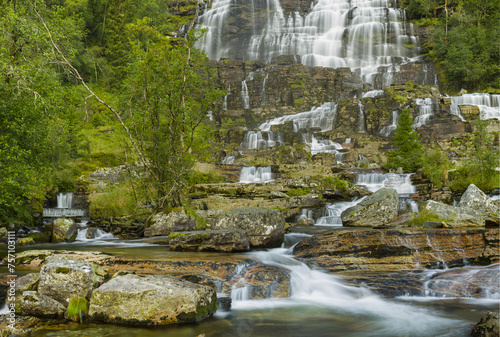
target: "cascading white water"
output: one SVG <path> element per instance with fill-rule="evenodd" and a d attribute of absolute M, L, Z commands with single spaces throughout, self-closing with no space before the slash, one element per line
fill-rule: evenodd
<path fill-rule="evenodd" d="M 78 232 L 77 236 L 74 241 L 90 241 L 106 239 L 115 239 L 115 236 L 100 229 L 96 229 L 96 233 L 95 237 L 90 239 L 88 238 L 87 237 L 88 228 L 82 228 L 84 229 L 79 229 Z"/>
<path fill-rule="evenodd" d="M 358 100 L 359 112 L 358 131 L 359 132 L 366 132 L 365 122 L 364 111 L 364 106 L 361 101 L 362 100 Z"/>
<path fill-rule="evenodd" d="M 52 218 L 61 217 L 84 217 L 85 211 L 81 209 L 72 209 L 73 193 L 58 193 L 57 198 L 57 208 L 43 208 L 43 217 L 54 217 Z"/>
<path fill-rule="evenodd" d="M 248 87 L 246 83 L 246 80 L 243 80 L 242 83 L 241 95 L 244 109 L 249 109 L 250 107 L 250 99 L 248 89 Z"/>
<path fill-rule="evenodd" d="M 360 199 L 355 199 L 349 202 L 342 202 L 328 203 L 324 208 L 322 216 L 316 221 L 315 226 L 342 226 L 341 213 L 348 208 L 354 206 L 366 198 L 364 197 Z"/>
<path fill-rule="evenodd" d="M 234 156 L 227 156 L 222 159 L 221 164 L 229 165 L 234 164 L 236 157 Z"/>
<path fill-rule="evenodd" d="M 57 198 L 57 207 L 58 209 L 65 208 L 72 208 L 72 205 L 73 193 L 58 193 Z"/>
<path fill-rule="evenodd" d="M 362 98 L 373 98 L 381 96 L 384 94 L 384 90 L 371 90 L 373 91 L 369 91 L 362 94 Z"/>
<path fill-rule="evenodd" d="M 451 97 L 451 103 L 450 110 L 452 114 L 459 116 L 464 120 L 464 119 L 460 112 L 460 105 L 469 105 L 478 106 L 481 113 L 480 118 L 484 120 L 489 119 L 496 119 L 500 120 L 500 94 L 490 94 L 474 93 L 472 94 L 465 94 L 461 96 L 455 96 Z"/>
<path fill-rule="evenodd" d="M 319 140 L 314 137 L 314 135 L 310 135 L 311 141 L 306 140 L 308 139 L 307 135 L 304 135 L 304 142 L 309 146 L 311 150 L 311 154 L 314 155 L 318 153 L 332 153 L 336 155 L 336 161 L 341 163 L 342 159 L 342 153 L 338 151 L 344 148 L 341 145 L 330 140 Z"/>
<path fill-rule="evenodd" d="M 389 137 L 393 131 L 397 128 L 398 112 L 396 111 L 392 111 L 392 121 L 391 125 L 387 126 L 385 126 L 379 131 L 380 135 L 385 137 Z"/>
<path fill-rule="evenodd" d="M 244 140 L 242 146 L 247 149 L 258 149 L 279 146 L 284 144 L 282 136 L 279 132 L 267 131 L 250 131 L 245 134 Z"/>
<path fill-rule="evenodd" d="M 415 117 L 413 128 L 417 128 L 428 123 L 430 119 L 433 114 L 434 106 L 432 99 L 430 98 L 421 99 L 417 98 L 415 101 L 419 115 Z"/>
<path fill-rule="evenodd" d="M 243 167 L 240 173 L 240 178 L 239 183 L 262 183 L 274 181 L 272 175 L 271 168 L 270 166 L 264 167 L 257 167 L 254 166 L 250 167 Z"/>
<path fill-rule="evenodd" d="M 249 60 L 268 60 L 281 55 L 300 55 L 302 63 L 309 66 L 340 67 L 349 67 L 360 75 L 363 81 L 374 84 L 374 75 L 382 72 L 384 85 L 390 85 L 393 71 L 397 70 L 397 65 L 419 56 L 419 43 L 413 24 L 405 22 L 405 11 L 394 8 L 397 2 L 390 0 L 320 0 L 312 3 L 311 8 L 303 17 L 297 12 L 285 14 L 279 0 L 269 0 L 261 2 L 252 1 L 248 6 L 242 6 L 235 0 L 214 0 L 211 8 L 199 17 L 200 26 L 207 29 L 207 35 L 200 40 L 198 46 L 205 51 L 210 59 L 227 58 Z M 249 18 L 249 26 L 236 29 L 230 18 L 234 15 L 241 14 L 242 10 L 244 16 Z"/>

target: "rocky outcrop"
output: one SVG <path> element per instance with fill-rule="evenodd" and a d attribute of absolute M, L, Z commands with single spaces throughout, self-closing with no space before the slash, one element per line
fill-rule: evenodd
<path fill-rule="evenodd" d="M 22 294 L 20 303 L 21 309 L 21 314 L 27 316 L 34 316 L 42 318 L 63 318 L 66 307 L 57 301 L 45 295 L 43 295 L 35 291 L 24 291 Z"/>
<path fill-rule="evenodd" d="M 246 251 L 250 251 L 250 244 L 248 235 L 242 230 L 207 230 L 203 231 L 183 232 L 173 233 L 169 235 L 169 242 L 170 250 L 179 251 L 219 251 L 223 252 Z"/>
<path fill-rule="evenodd" d="M 422 208 L 430 212 L 435 214 L 446 223 L 447 226 L 452 227 L 485 227 L 485 219 L 466 208 L 455 207 L 453 206 L 437 202 L 432 200 L 429 200 L 424 203 Z"/>
<path fill-rule="evenodd" d="M 498 227 L 500 223 L 499 218 L 500 212 L 499 208 L 486 194 L 473 184 L 471 184 L 462 196 L 460 201 L 458 207 L 467 211 L 468 212 L 473 213 L 485 219 L 485 225 L 487 226 Z"/>
<path fill-rule="evenodd" d="M 500 335 L 500 312 L 489 312 L 482 317 L 478 323 L 474 328 L 471 334 L 472 337 L 496 337 Z"/>
<path fill-rule="evenodd" d="M 41 268 L 38 289 L 39 293 L 50 297 L 67 306 L 67 304 L 72 295 L 75 295 L 89 299 L 93 289 L 98 280 L 93 267 L 90 263 L 66 258 L 54 258 L 45 263 Z"/>
<path fill-rule="evenodd" d="M 95 290 L 92 294 L 89 311 L 89 316 L 91 320 L 109 323 L 117 323 L 139 325 L 163 325 L 177 323 L 194 323 L 211 316 L 217 310 L 217 297 L 214 289 L 207 286 L 179 280 L 166 276 L 140 276 L 129 274 L 112 279 Z"/>
<path fill-rule="evenodd" d="M 178 210 L 173 210 L 168 213 L 160 212 L 152 216 L 150 220 L 149 226 L 145 229 L 144 234 L 145 237 L 158 236 L 164 236 L 168 235 L 173 232 L 184 231 L 191 231 L 195 229 L 196 225 L 195 220 L 183 209 Z"/>
<path fill-rule="evenodd" d="M 369 227 L 380 226 L 391 222 L 393 218 L 397 216 L 398 212 L 398 195 L 396 191 L 397 190 L 384 188 L 377 191 L 356 205 L 347 209 L 341 213 L 341 217 L 343 226 L 352 227 Z"/>
<path fill-rule="evenodd" d="M 240 229 L 246 232 L 250 238 L 250 243 L 252 247 L 275 247 L 280 245 L 283 240 L 284 234 L 285 221 L 283 216 L 279 210 L 259 208 L 240 208 L 218 215 L 213 221 L 212 228 L 216 230 L 231 230 Z"/>
<path fill-rule="evenodd" d="M 297 244 L 294 249 L 294 255 L 310 265 L 329 271 L 352 270 L 362 269 L 367 270 L 389 271 L 408 270 L 423 268 L 434 268 L 440 265 L 451 267 L 463 266 L 465 260 L 470 263 L 487 264 L 499 261 L 499 229 L 386 229 L 374 230 L 366 229 L 364 230 L 337 230 L 307 238 Z"/>
<path fill-rule="evenodd" d="M 51 241 L 52 243 L 65 242 L 70 242 L 75 240 L 77 235 L 77 226 L 73 219 L 69 219 L 60 218 L 53 221 L 52 226 L 52 236 Z"/>

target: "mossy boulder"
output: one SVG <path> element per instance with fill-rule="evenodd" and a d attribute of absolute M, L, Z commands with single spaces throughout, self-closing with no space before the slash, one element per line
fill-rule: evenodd
<path fill-rule="evenodd" d="M 377 191 L 373 194 L 367 197 L 362 201 L 356 205 L 348 208 L 341 214 L 341 217 L 343 226 L 356 227 L 372 227 L 381 226 L 389 223 L 398 215 L 398 195 L 395 189 L 385 188 Z"/>
<path fill-rule="evenodd" d="M 76 224 L 73 219 L 58 218 L 53 221 L 52 226 L 52 236 L 51 241 L 52 243 L 67 242 L 73 242 L 76 238 L 78 229 Z"/>
<path fill-rule="evenodd" d="M 178 209 L 174 209 L 167 213 L 165 212 L 159 212 L 152 216 L 147 227 L 144 232 L 144 237 L 161 236 L 167 236 L 173 232 L 184 231 L 191 231 L 195 230 L 196 224 L 195 219 L 188 214 L 182 207 Z"/>
<path fill-rule="evenodd" d="M 175 279 L 167 276 L 140 276 L 132 274 L 126 274 L 112 279 L 95 290 L 92 294 L 89 310 L 89 316 L 91 320 L 109 323 L 116 323 L 138 325 L 164 325 L 178 323 L 195 323 L 213 315 L 217 308 L 217 300 L 216 291 L 208 286 Z"/>
<path fill-rule="evenodd" d="M 471 184 L 462 196 L 460 201 L 458 207 L 470 213 L 473 213 L 485 219 L 485 225 L 487 226 L 498 227 L 500 220 L 499 216 L 500 214 L 500 210 L 498 206 L 482 191 L 478 187 L 473 184 Z"/>
<path fill-rule="evenodd" d="M 21 314 L 25 316 L 34 316 L 42 318 L 62 318 L 66 307 L 59 302 L 49 297 L 50 296 L 43 295 L 35 291 L 25 291 L 22 293 L 20 307 L 21 305 Z"/>
<path fill-rule="evenodd" d="M 423 205 L 422 209 L 435 214 L 446 223 L 447 226 L 452 227 L 485 227 L 485 219 L 475 213 L 469 209 L 465 207 L 456 207 L 431 200 L 427 200 Z"/>
<path fill-rule="evenodd" d="M 211 228 L 215 230 L 233 230 L 240 229 L 246 232 L 250 238 L 250 245 L 253 247 L 275 247 L 281 245 L 284 237 L 285 219 L 279 210 L 273 209 L 245 207 L 236 209 L 226 213 L 221 214 L 214 218 Z"/>

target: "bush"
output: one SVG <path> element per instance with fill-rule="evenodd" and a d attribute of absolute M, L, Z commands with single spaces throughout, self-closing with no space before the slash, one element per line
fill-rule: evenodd
<path fill-rule="evenodd" d="M 448 172 L 451 168 L 451 164 L 448 158 L 438 147 L 434 147 L 433 149 L 424 153 L 422 163 L 422 172 L 437 188 L 441 188 L 448 183 Z"/>
<path fill-rule="evenodd" d="M 91 218 L 105 218 L 118 217 L 135 214 L 137 207 L 137 203 L 132 189 L 129 185 L 120 184 L 109 186 L 100 191 L 90 194 L 89 198 L 90 204 L 89 210 Z"/>
<path fill-rule="evenodd" d="M 214 183 L 223 183 L 225 182 L 225 178 L 221 175 L 213 171 L 209 171 L 208 173 L 205 173 L 197 171 L 191 170 L 193 171 L 190 171 L 187 178 L 187 182 L 188 186 L 199 184 Z"/>

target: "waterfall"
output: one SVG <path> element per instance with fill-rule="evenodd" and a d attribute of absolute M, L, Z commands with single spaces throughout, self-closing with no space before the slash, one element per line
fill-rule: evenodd
<path fill-rule="evenodd" d="M 391 134 L 397 127 L 398 114 L 397 111 L 392 111 L 392 124 L 388 126 L 383 127 L 380 131 L 380 135 L 385 137 L 389 137 Z"/>
<path fill-rule="evenodd" d="M 234 164 L 236 157 L 234 156 L 227 156 L 222 159 L 221 164 L 229 165 Z"/>
<path fill-rule="evenodd" d="M 358 100 L 359 112 L 358 131 L 359 132 L 366 132 L 365 122 L 364 111 L 364 106 L 361 101 L 362 100 Z"/>
<path fill-rule="evenodd" d="M 246 80 L 243 80 L 242 83 L 241 95 L 244 109 L 249 109 L 250 107 L 250 99 L 248 91 L 248 87 L 246 83 Z"/>
<path fill-rule="evenodd" d="M 489 119 L 496 119 L 500 120 L 500 94 L 490 94 L 475 93 L 471 94 L 465 94 L 461 96 L 455 96 L 451 97 L 451 103 L 450 110 L 452 114 L 459 116 L 464 120 L 460 112 L 460 105 L 470 105 L 477 106 L 481 113 L 480 118 L 484 120 Z"/>
<path fill-rule="evenodd" d="M 258 149 L 279 146 L 284 144 L 282 136 L 279 132 L 265 131 L 250 131 L 245 134 L 244 140 L 242 146 L 247 149 Z"/>
<path fill-rule="evenodd" d="M 274 181 L 272 177 L 271 166 L 263 167 L 257 167 L 253 166 L 251 167 L 243 167 L 240 173 L 240 178 L 239 183 L 262 183 Z"/>
<path fill-rule="evenodd" d="M 433 114 L 433 102 L 431 98 L 420 99 L 416 98 L 415 102 L 417 106 L 417 110 L 419 115 L 416 117 L 413 126 L 415 128 L 417 128 L 428 123 L 430 119 L 430 118 Z"/>
<path fill-rule="evenodd" d="M 342 158 L 341 154 L 338 150 L 344 148 L 339 144 L 329 140 L 318 140 L 312 135 L 310 136 L 311 140 L 310 143 L 307 139 L 307 135 L 304 135 L 304 141 L 311 149 L 311 154 L 314 155 L 318 153 L 332 153 L 336 154 L 336 159 L 338 162 Z M 337 154 L 341 155 L 337 157 Z"/>
<path fill-rule="evenodd" d="M 57 198 L 57 207 L 58 209 L 71 208 L 72 206 L 73 193 L 58 193 Z"/>
<path fill-rule="evenodd" d="M 263 80 L 261 92 L 261 105 L 263 106 L 267 103 L 266 86 L 267 81 L 269 76 L 269 73 L 267 73 Z"/>
<path fill-rule="evenodd" d="M 344 202 L 328 203 L 325 207 L 322 212 L 322 217 L 318 218 L 315 224 L 317 226 L 342 226 L 341 213 L 348 208 L 354 206 L 366 198 L 364 197 L 360 199 L 355 199 L 350 202 Z"/>
<path fill-rule="evenodd" d="M 281 55 L 300 55 L 301 62 L 307 66 L 340 67 L 348 67 L 360 75 L 363 81 L 374 84 L 375 74 L 382 73 L 384 85 L 389 85 L 392 80 L 392 73 L 397 70 L 400 63 L 408 62 L 417 57 L 419 52 L 419 43 L 413 24 L 405 22 L 405 11 L 394 8 L 397 2 L 389 0 L 335 0 L 320 0 L 313 2 L 309 11 L 302 17 L 297 11 L 285 15 L 279 0 L 269 0 L 258 3 L 253 1 L 251 6 L 243 6 L 235 0 L 214 0 L 212 8 L 201 15 L 198 22 L 201 27 L 207 29 L 207 34 L 198 42 L 198 47 L 206 51 L 209 58 L 216 60 L 222 58 L 250 60 L 268 60 Z M 236 15 L 242 15 L 250 17 L 251 27 L 243 26 L 236 34 L 231 18 Z"/>
<path fill-rule="evenodd" d="M 81 209 L 75 209 L 71 208 L 73 201 L 73 193 L 58 193 L 57 198 L 57 208 L 43 208 L 43 217 L 55 218 L 60 217 L 84 217 L 85 211 Z"/>
<path fill-rule="evenodd" d="M 373 98 L 381 96 L 384 94 L 384 90 L 371 90 L 373 91 L 369 91 L 362 94 L 362 98 Z"/>

